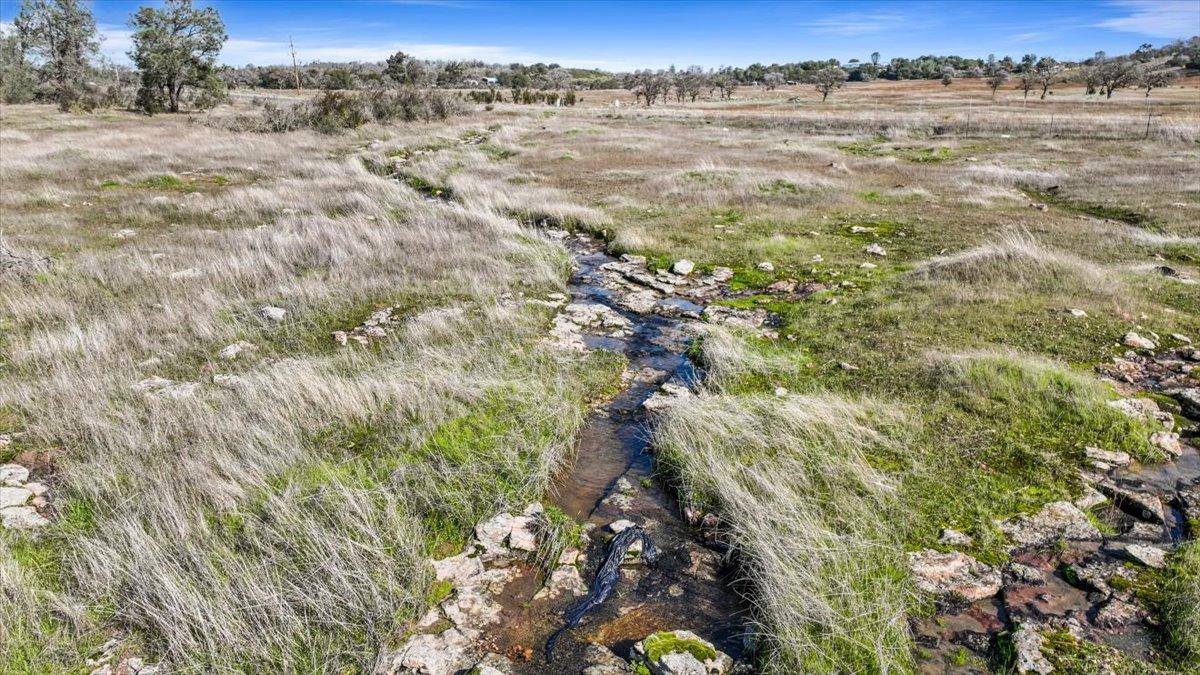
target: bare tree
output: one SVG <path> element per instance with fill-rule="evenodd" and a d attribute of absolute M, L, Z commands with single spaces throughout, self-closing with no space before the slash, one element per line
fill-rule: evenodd
<path fill-rule="evenodd" d="M 997 69 L 987 76 L 985 81 L 990 89 L 993 101 L 997 91 L 1008 81 L 1010 76 L 1007 70 L 1001 69 Z"/>
<path fill-rule="evenodd" d="M 766 74 L 763 79 L 766 89 L 769 91 L 773 90 L 783 83 L 785 79 L 782 73 L 775 71 L 773 71 Z"/>
<path fill-rule="evenodd" d="M 828 66 L 813 73 L 813 79 L 814 85 L 817 91 L 822 94 L 822 101 L 826 100 L 829 94 L 843 86 L 848 76 L 845 70 L 837 66 Z"/>

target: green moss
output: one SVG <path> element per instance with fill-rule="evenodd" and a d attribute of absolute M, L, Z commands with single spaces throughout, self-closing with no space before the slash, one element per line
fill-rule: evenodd
<path fill-rule="evenodd" d="M 1057 192 L 1053 193 L 1030 189 L 1025 190 L 1035 200 L 1071 211 L 1088 215 L 1102 219 L 1115 220 L 1136 226 L 1157 231 L 1161 229 L 1158 223 L 1150 215 L 1122 205 L 1094 203 L 1075 199 Z"/>
<path fill-rule="evenodd" d="M 426 605 L 431 606 L 438 605 L 441 601 L 450 596 L 453 591 L 453 586 L 451 582 L 447 580 L 441 581 L 433 581 L 426 596 Z"/>
<path fill-rule="evenodd" d="M 1042 653 L 1055 668 L 1055 672 L 1067 675 L 1090 675 L 1101 672 L 1112 673 L 1116 675 L 1157 675 L 1175 671 L 1163 669 L 1149 662 L 1132 658 L 1109 646 L 1077 639 L 1065 632 L 1052 632 L 1044 635 Z"/>
<path fill-rule="evenodd" d="M 651 663 L 656 662 L 665 655 L 677 653 L 688 653 L 703 662 L 715 659 L 717 655 L 715 649 L 694 638 L 683 638 L 668 630 L 651 635 L 644 640 L 643 645 L 646 656 Z"/>

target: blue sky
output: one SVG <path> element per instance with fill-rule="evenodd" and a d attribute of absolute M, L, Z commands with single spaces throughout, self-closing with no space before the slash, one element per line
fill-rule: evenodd
<path fill-rule="evenodd" d="M 566 66 L 591 66 L 619 70 L 641 67 L 741 65 L 824 58 L 865 59 L 875 50 L 885 59 L 931 53 L 976 56 L 1033 53 L 1080 59 L 1100 49 L 1112 53 L 1128 52 L 1141 44 L 1200 34 L 1200 0 L 1003 0 L 959 2 L 842 1 L 838 2 L 714 1 L 579 2 L 451 0 L 208 0 L 222 13 L 230 38 L 221 59 L 231 65 L 284 63 L 290 61 L 287 43 L 291 36 L 301 60 L 380 60 L 398 50 L 433 59 L 478 59 L 489 62 L 556 62 Z M 96 0 L 91 4 L 105 36 L 104 51 L 121 62 L 129 46 L 128 15 L 146 1 Z M 0 0 L 0 22 L 10 22 L 19 5 L 18 0 Z"/>

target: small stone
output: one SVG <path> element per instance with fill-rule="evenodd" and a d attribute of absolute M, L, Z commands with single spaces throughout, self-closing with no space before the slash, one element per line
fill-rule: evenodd
<path fill-rule="evenodd" d="M 158 376 L 152 376 L 136 383 L 131 387 L 136 391 L 144 393 L 160 390 L 173 385 L 175 381 Z"/>
<path fill-rule="evenodd" d="M 249 386 L 249 381 L 240 376 L 231 374 L 215 374 L 212 379 L 214 384 L 225 389 L 234 390 L 245 388 Z"/>
<path fill-rule="evenodd" d="M 756 265 L 756 269 L 760 271 L 767 272 L 771 272 L 775 270 L 774 264 L 768 261 L 762 261 Z"/>
<path fill-rule="evenodd" d="M 477 524 L 474 531 L 476 539 L 484 548 L 486 553 L 493 555 L 502 554 L 507 552 L 506 542 L 513 529 L 513 521 L 515 517 L 509 513 L 501 513 L 488 520 Z"/>
<path fill-rule="evenodd" d="M 625 530 L 636 525 L 634 522 L 626 519 L 621 519 L 609 523 L 606 527 L 609 531 L 615 534 L 619 534 Z"/>
<path fill-rule="evenodd" d="M 850 372 L 859 370 L 858 366 L 851 364 L 847 362 L 840 362 L 839 367 L 841 370 Z"/>
<path fill-rule="evenodd" d="M 732 269 L 727 267 L 715 267 L 713 270 L 711 275 L 714 281 L 719 282 L 725 282 L 731 280 L 734 274 Z"/>
<path fill-rule="evenodd" d="M 774 390 L 774 395 L 778 397 L 785 397 L 789 394 L 789 390 L 784 387 L 776 387 Z"/>
<path fill-rule="evenodd" d="M 457 628 L 451 628 L 438 634 L 418 634 L 411 637 L 397 650 L 386 658 L 382 666 L 376 671 L 382 675 L 398 675 L 402 673 L 421 673 L 429 675 L 439 675 L 455 673 L 470 667 L 475 661 L 469 655 L 473 640 Z"/>
<path fill-rule="evenodd" d="M 863 253 L 880 257 L 885 257 L 887 253 L 886 249 L 878 243 L 873 243 L 863 248 Z"/>
<path fill-rule="evenodd" d="M 1078 318 L 1087 318 L 1088 316 L 1087 312 L 1081 309 L 1075 308 L 1071 308 L 1066 311 L 1073 317 Z"/>
<path fill-rule="evenodd" d="M 864 262 L 857 266 L 861 269 L 869 270 L 878 268 L 876 264 L 868 262 Z"/>
<path fill-rule="evenodd" d="M 685 276 L 691 273 L 695 269 L 695 264 L 691 261 L 686 259 L 682 259 L 675 262 L 672 266 L 671 271 L 676 274 Z"/>
<path fill-rule="evenodd" d="M 278 322 L 283 320 L 287 313 L 285 309 L 279 307 L 267 305 L 259 309 L 259 314 L 263 319 L 274 322 Z"/>
<path fill-rule="evenodd" d="M 239 341 L 239 342 L 231 344 L 223 348 L 218 352 L 218 356 L 225 360 L 233 360 L 243 353 L 256 348 L 252 343 L 245 341 Z"/>
<path fill-rule="evenodd" d="M 0 485 L 9 485 L 14 486 L 23 484 L 28 480 L 30 473 L 26 467 L 18 464 L 2 464 L 0 467 Z"/>
<path fill-rule="evenodd" d="M 1161 431 L 1152 433 L 1149 439 L 1151 444 L 1159 448 L 1171 457 L 1177 459 L 1183 455 L 1183 449 L 1179 434 L 1165 431 Z"/>
<path fill-rule="evenodd" d="M 497 654 L 489 653 L 470 670 L 470 675 L 512 675 L 514 668 L 512 662 L 504 656 Z"/>
<path fill-rule="evenodd" d="M 1169 336 L 1176 341 L 1182 344 L 1188 345 L 1192 344 L 1192 339 L 1187 336 L 1177 333 L 1173 333 Z"/>
<path fill-rule="evenodd" d="M 1127 453 L 1114 451 L 1109 451 L 1094 447 L 1085 447 L 1085 454 L 1087 458 L 1110 464 L 1117 466 L 1126 466 L 1131 462 L 1131 458 Z"/>
<path fill-rule="evenodd" d="M 940 544 L 948 546 L 955 546 L 968 547 L 973 545 L 973 539 L 969 536 L 956 530 L 950 528 L 946 528 L 942 530 L 939 540 Z"/>
<path fill-rule="evenodd" d="M 125 239 L 130 238 L 136 235 L 136 230 L 128 228 L 124 228 L 113 232 L 110 236 L 114 239 L 121 240 Z"/>
<path fill-rule="evenodd" d="M 42 497 L 49 493 L 49 487 L 40 482 L 29 482 L 22 486 L 27 489 L 36 497 Z"/>
<path fill-rule="evenodd" d="M 1045 575 L 1039 570 L 1031 566 L 1011 561 L 1008 565 L 1006 570 L 1009 576 L 1015 581 L 1023 584 L 1032 585 L 1040 585 L 1045 583 Z"/>
<path fill-rule="evenodd" d="M 1157 345 L 1152 341 L 1139 335 L 1138 333 L 1130 331 L 1125 334 L 1122 339 L 1122 343 L 1127 346 L 1137 349 L 1154 350 Z"/>

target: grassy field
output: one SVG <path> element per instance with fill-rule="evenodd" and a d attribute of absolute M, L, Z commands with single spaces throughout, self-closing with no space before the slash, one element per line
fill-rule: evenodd
<path fill-rule="evenodd" d="M 570 269 L 565 250 L 524 223 L 543 219 L 600 233 L 614 252 L 641 253 L 663 268 L 679 258 L 733 269 L 738 306 L 767 308 L 781 317 L 777 341 L 714 328 L 694 348 L 708 375 L 702 397 L 671 410 L 654 431 L 665 477 L 682 485 L 684 500 L 721 512 L 752 583 L 770 671 L 901 672 L 916 667 L 906 617 L 925 610 L 905 578 L 904 551 L 934 546 L 946 526 L 971 534 L 979 560 L 1001 562 L 1007 554 L 995 520 L 1078 495 L 1086 445 L 1122 450 L 1147 463 L 1164 458 L 1146 439 L 1151 429 L 1105 405 L 1116 395 L 1091 369 L 1120 352 L 1125 331 L 1200 336 L 1200 288 L 1159 272 L 1161 265 L 1200 278 L 1200 90 L 1194 84 L 1103 101 L 1068 88 L 1038 102 L 960 82 L 851 84 L 822 105 L 810 89 L 742 89 L 733 101 L 634 108 L 627 92 L 586 92 L 577 108 L 500 105 L 451 122 L 360 129 L 344 135 L 237 133 L 220 128 L 226 108 L 207 116 L 63 115 L 41 106 L 7 106 L 0 117 L 0 212 L 6 244 L 21 255 L 51 256 L 52 266 L 0 279 L 0 432 L 20 433 L 0 457 L 30 465 L 51 488 L 56 518 L 38 539 L 0 531 L 0 672 L 70 672 L 114 636 L 152 657 L 205 670 L 331 671 L 367 669 L 429 603 L 428 556 L 453 550 L 480 518 L 538 497 L 571 449 L 587 403 L 609 389 L 622 365 L 601 353 L 563 353 L 541 344 L 553 310 L 527 300 L 562 291 Z M 329 337 L 391 307 L 386 337 L 343 349 Z M 1195 654 L 1196 613 L 1184 603 L 1169 610 L 1179 655 Z M 767 289 L 778 281 L 820 285 L 805 298 Z M 1198 575 L 1194 545 L 1173 567 L 1181 580 Z M 379 177 L 369 167 L 396 160 L 405 181 Z M 231 359 L 222 349 L 249 343 Z"/>

